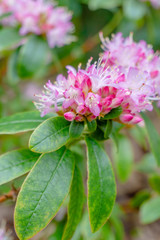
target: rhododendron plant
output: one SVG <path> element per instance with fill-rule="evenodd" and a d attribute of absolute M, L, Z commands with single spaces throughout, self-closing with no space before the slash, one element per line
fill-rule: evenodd
<path fill-rule="evenodd" d="M 44 35 L 48 38 L 48 43 L 51 48 L 57 46 L 62 46 L 70 43 L 76 39 L 72 34 L 74 29 L 74 25 L 71 22 L 72 15 L 67 9 L 63 7 L 59 7 L 52 3 L 46 2 L 42 0 L 0 0 L 0 15 L 10 13 L 11 16 L 6 17 L 1 21 L 3 25 L 11 26 L 15 25 L 20 26 L 20 34 L 25 35 L 29 33 L 33 33 L 37 35 Z"/>
<path fill-rule="evenodd" d="M 160 137 L 156 129 L 150 120 L 150 116 L 155 116 L 155 123 L 160 111 L 156 102 L 160 103 L 160 62 L 158 34 L 158 24 L 151 29 L 153 14 L 155 19 L 160 19 L 158 10 L 153 9 L 150 4 L 145 4 L 138 0 L 109 1 L 105 0 L 72 0 L 55 2 L 51 0 L 0 0 L 0 54 L 2 62 L 0 83 L 2 83 L 0 90 L 0 135 L 3 135 L 0 144 L 2 146 L 0 158 L 0 196 L 0 203 L 9 200 L 15 202 L 14 215 L 14 228 L 19 240 L 29 240 L 39 233 L 38 239 L 75 240 L 110 240 L 121 240 L 128 239 L 130 231 L 138 229 L 137 221 L 128 221 L 128 215 L 133 214 L 135 219 L 136 214 L 140 213 L 140 222 L 146 224 L 160 219 L 160 178 L 159 174 L 160 158 Z M 72 15 L 68 8 L 73 12 L 73 21 L 77 27 L 78 41 L 68 47 L 56 48 L 70 43 L 75 40 L 73 35 L 74 25 L 71 21 Z M 4 226 L 0 228 L 0 240 L 11 239 L 9 234 L 10 223 L 7 222 L 7 234 Z M 153 43 L 156 37 L 156 43 L 153 48 L 147 42 Z M 30 137 L 23 134 L 29 131 L 33 132 Z M 128 226 L 128 222 L 134 222 L 133 229 Z M 9 116 L 1 117 L 16 111 L 20 112 Z M 151 1 L 158 9 L 158 1 Z M 108 36 L 115 31 L 110 37 L 104 38 L 102 32 Z M 101 51 L 97 46 L 99 42 L 102 47 Z M 96 22 L 93 16 L 96 10 Z M 18 134 L 14 137 L 5 135 Z M 135 41 L 134 38 L 146 40 Z M 2 215 L 0 205 L 0 221 Z M 128 184 L 122 185 L 126 180 Z M 45 228 L 50 224 L 50 228 Z"/>

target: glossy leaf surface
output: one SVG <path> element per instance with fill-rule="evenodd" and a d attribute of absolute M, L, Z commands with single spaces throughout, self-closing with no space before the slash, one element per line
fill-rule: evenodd
<path fill-rule="evenodd" d="M 113 206 L 115 201 L 116 191 L 116 187 L 115 180 L 111 164 L 109 159 L 103 148 L 97 143 L 95 139 L 87 137 L 86 140 L 88 151 L 88 204 L 90 219 L 91 226 L 92 232 L 96 232 L 98 229 L 102 227 L 109 217 L 112 211 Z"/>
<path fill-rule="evenodd" d="M 82 213 L 83 204 L 84 198 L 84 192 L 83 181 L 80 170 L 79 170 L 77 166 L 75 168 L 74 175 L 71 187 L 70 196 L 70 200 L 68 210 L 68 219 L 62 239 L 64 240 L 68 240 L 71 239 L 77 226 L 80 221 Z"/>
<path fill-rule="evenodd" d="M 0 185 L 10 181 L 20 176 L 21 176 L 31 170 L 35 163 L 38 159 L 40 155 L 36 153 L 34 153 L 27 149 L 20 149 L 22 150 L 17 150 L 11 151 L 7 153 L 0 156 Z"/>
<path fill-rule="evenodd" d="M 74 168 L 74 156 L 71 151 L 67 150 L 64 146 L 62 148 L 55 152 L 50 153 L 42 155 L 28 176 L 26 180 L 23 185 L 18 197 L 16 206 L 15 211 L 15 228 L 19 239 L 24 240 L 29 239 L 43 229 L 51 220 L 55 216 L 67 195 L 69 191 L 72 180 Z"/>
<path fill-rule="evenodd" d="M 31 136 L 29 144 L 31 150 L 37 152 L 44 153 L 54 151 L 58 149 L 67 143 L 70 137 L 69 134 L 69 130 L 70 122 L 66 120 L 62 117 L 55 117 L 48 119 L 38 126 L 35 130 Z"/>
<path fill-rule="evenodd" d="M 40 113 L 37 111 L 28 111 L 30 112 L 25 112 L 19 113 L 9 116 L 5 117 L 0 119 L 0 134 L 12 134 L 29 131 L 33 130 L 41 123 L 49 117 L 48 115 L 42 118 L 40 117 Z"/>

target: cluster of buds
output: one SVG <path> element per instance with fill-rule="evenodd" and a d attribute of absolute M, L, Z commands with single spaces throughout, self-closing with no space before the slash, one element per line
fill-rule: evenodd
<path fill-rule="evenodd" d="M 144 41 L 137 43 L 134 42 L 131 36 L 125 39 L 123 38 L 121 33 L 116 34 L 118 35 L 113 36 L 112 40 L 104 39 L 101 33 L 101 37 L 103 44 L 104 52 L 96 63 L 91 64 L 92 60 L 91 58 L 88 62 L 87 67 L 82 70 L 80 65 L 77 72 L 72 66 L 67 66 L 68 72 L 68 76 L 59 75 L 53 85 L 49 80 L 45 86 L 45 90 L 41 95 L 37 95 L 39 101 L 35 103 L 36 107 L 41 111 L 41 115 L 43 116 L 54 109 L 59 115 L 63 115 L 69 121 L 85 121 L 86 118 L 89 121 L 102 118 L 113 109 L 118 107 L 122 107 L 122 113 L 117 120 L 127 124 L 133 124 L 140 123 L 142 120 L 139 113 L 146 110 L 152 111 L 152 100 L 160 100 L 157 96 L 160 92 L 160 75 L 159 71 L 160 61 L 159 57 L 155 55 L 151 47 L 148 47 Z"/>
<path fill-rule="evenodd" d="M 49 46 L 52 47 L 58 46 L 60 47 L 71 42 L 75 40 L 75 37 L 71 35 L 74 29 L 74 25 L 71 22 L 72 14 L 68 12 L 66 8 L 62 7 L 57 7 L 54 3 L 45 2 L 42 0 L 0 0 L 0 15 L 11 13 L 11 15 L 4 18 L 1 21 L 2 24 L 10 26 L 20 26 L 20 34 L 25 35 L 29 33 L 33 33 L 39 35 L 45 35 L 47 38 Z"/>

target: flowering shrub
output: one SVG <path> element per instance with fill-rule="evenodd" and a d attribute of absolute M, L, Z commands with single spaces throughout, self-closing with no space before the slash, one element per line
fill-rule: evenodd
<path fill-rule="evenodd" d="M 51 222 L 51 237 L 47 227 L 39 238 L 49 240 L 53 239 L 72 240 L 106 239 L 125 240 L 125 232 L 128 227 L 128 215 L 139 214 L 140 220 L 133 226 L 138 230 L 137 223 L 148 224 L 160 219 L 159 207 L 160 203 L 160 178 L 159 174 L 160 158 L 160 136 L 147 114 L 153 110 L 155 121 L 160 112 L 157 103 L 160 99 L 160 56 L 157 50 L 160 46 L 159 41 L 158 29 L 159 10 L 150 8 L 150 4 L 146 4 L 139 0 L 107 1 L 85 0 L 60 0 L 58 7 L 55 2 L 39 0 L 0 0 L 0 52 L 1 60 L 0 113 L 1 117 L 10 114 L 10 116 L 0 118 L 0 146 L 0 203 L 9 200 L 16 201 L 14 215 L 14 225 L 17 236 L 20 240 L 30 239 L 40 232 Z M 71 14 L 67 9 L 73 10 L 73 21 L 77 28 L 78 41 L 71 45 L 59 48 L 73 41 L 73 23 L 71 23 Z M 0 227 L 0 239 L 12 238 L 6 232 L 4 227 Z M 44 91 L 39 90 L 44 79 L 50 79 L 44 86 Z M 110 38 L 104 38 L 102 32 L 107 36 L 113 32 L 117 32 Z M 98 49 L 97 44 L 102 41 L 102 50 Z M 89 56 L 93 56 L 98 59 L 95 63 L 92 57 L 86 62 Z M 132 187 L 132 178 L 139 187 Z M 126 184 L 129 190 L 124 195 Z M 146 42 L 154 43 L 154 51 L 151 45 Z M 128 33 L 134 30 L 134 42 L 133 35 Z M 81 61 L 78 68 L 74 67 Z M 138 180 L 140 172 L 142 179 Z M 152 20 L 155 24 L 151 28 Z M 102 27 L 107 21 L 107 26 Z M 35 80 L 34 85 L 30 80 Z M 127 232 L 127 236 L 133 235 Z"/>

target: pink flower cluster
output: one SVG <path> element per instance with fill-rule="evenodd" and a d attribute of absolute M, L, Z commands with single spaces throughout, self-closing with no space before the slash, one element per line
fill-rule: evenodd
<path fill-rule="evenodd" d="M 39 35 L 46 35 L 50 47 L 62 46 L 71 42 L 75 40 L 75 37 L 71 35 L 73 33 L 74 27 L 70 20 L 72 16 L 70 12 L 69 12 L 63 7 L 58 7 L 54 4 L 49 3 L 42 0 L 0 0 L 0 15 L 10 12 L 13 14 L 9 17 L 5 17 L 2 21 L 1 20 L 2 24 L 11 26 L 14 25 L 20 25 L 20 34 L 25 35 L 28 33 L 33 33 Z"/>
<path fill-rule="evenodd" d="M 91 58 L 88 62 L 86 69 L 84 70 L 79 67 L 77 72 L 72 66 L 67 66 L 68 72 L 68 76 L 59 75 L 54 85 L 50 81 L 45 85 L 45 90 L 42 95 L 38 95 L 39 101 L 35 103 L 36 107 L 41 111 L 41 115 L 43 116 L 52 110 L 53 105 L 55 110 L 58 114 L 63 115 L 69 121 L 75 120 L 80 121 L 87 119 L 90 121 L 97 118 L 102 118 L 111 111 L 111 110 L 120 106 L 122 107 L 122 113 L 119 117 L 119 120 L 124 123 L 131 124 L 135 124 L 143 121 L 139 114 L 141 111 L 152 110 L 152 100 L 158 100 L 157 96 L 160 92 L 159 71 L 159 57 L 155 55 L 152 49 L 146 45 L 144 41 L 137 43 L 133 42 L 132 36 L 125 39 L 122 38 L 122 34 L 118 33 L 111 41 L 109 39 L 105 39 L 101 36 L 104 45 L 105 51 L 97 63 L 91 64 Z"/>
<path fill-rule="evenodd" d="M 149 0 L 153 6 L 153 7 L 158 8 L 160 8 L 160 1 L 158 0 Z M 141 0 L 144 1 L 148 1 L 146 0 Z"/>

